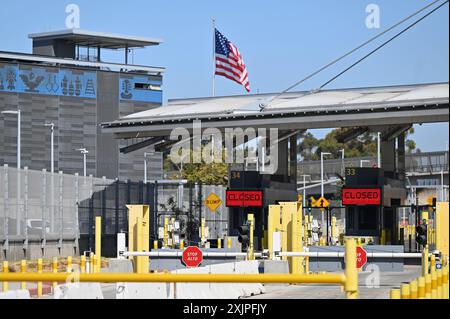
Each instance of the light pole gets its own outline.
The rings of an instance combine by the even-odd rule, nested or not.
[[[20,180],[21,158],[21,110],[19,109],[17,110],[13,110],[5,111],[1,112],[1,114],[8,115],[17,115],[17,214],[16,227],[17,235],[20,235],[21,231],[20,214],[20,207],[21,189]],[[25,220],[25,224],[26,226],[26,222]]]
[[[377,134],[377,162],[378,168],[381,168],[381,134],[379,131]]]
[[[340,149],[342,150],[338,151],[342,153],[342,166],[341,173],[344,178],[345,174],[345,149]]]
[[[332,155],[331,153],[327,152],[321,152],[321,195],[323,198],[324,194],[324,156]]]
[[[53,123],[52,123],[45,124],[46,127],[50,127],[51,131],[51,172],[53,175],[54,171],[54,130],[55,124]]]
[[[371,163],[371,161],[369,160],[360,160],[360,166],[361,168],[364,167],[364,163]]]
[[[54,130],[55,124],[53,123],[47,123],[43,125],[46,127],[50,127],[51,133],[51,173],[50,178],[51,176],[50,183],[50,193],[51,191],[50,203],[51,209],[50,207],[51,221],[51,230],[53,233],[54,229]]]
[[[303,209],[305,208],[306,204],[306,179],[307,177],[311,177],[311,175],[301,175],[303,178]]]
[[[332,155],[331,153],[327,152],[321,152],[321,198],[325,197],[324,196],[324,156],[331,155]],[[321,224],[321,228],[326,227],[325,224],[325,215],[323,210],[322,208]]]
[[[84,148],[80,148],[82,149],[77,149],[77,151],[80,151],[83,156],[83,163],[84,173],[84,177],[88,176],[87,175],[87,164],[86,166],[87,155],[89,152]]]

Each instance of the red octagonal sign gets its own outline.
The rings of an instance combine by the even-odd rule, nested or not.
[[[182,260],[185,265],[190,268],[194,268],[199,266],[203,261],[203,254],[201,250],[197,247],[193,246],[190,246],[184,250],[182,257]]]
[[[366,265],[367,261],[367,253],[363,248],[358,246],[357,249],[357,268],[359,269]]]

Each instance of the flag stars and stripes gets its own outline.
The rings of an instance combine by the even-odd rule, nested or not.
[[[216,29],[215,32],[215,48],[216,68],[215,75],[223,76],[240,84],[244,86],[248,93],[250,91],[250,84],[248,79],[248,75],[246,67],[242,57],[236,46],[232,43]]]

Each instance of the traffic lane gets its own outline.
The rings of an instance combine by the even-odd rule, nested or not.
[[[409,282],[420,276],[422,269],[418,266],[405,266],[404,272],[381,272],[378,279],[373,272],[363,272],[359,273],[359,289],[360,299],[388,299],[391,288],[398,288],[404,282]],[[340,286],[334,285],[302,284],[304,285],[269,285],[265,286],[266,290],[265,294],[252,297],[248,299],[345,299],[345,294]]]

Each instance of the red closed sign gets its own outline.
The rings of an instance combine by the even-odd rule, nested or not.
[[[263,198],[262,191],[226,191],[226,207],[263,207]]]
[[[381,205],[381,188],[343,188],[342,205]]]

